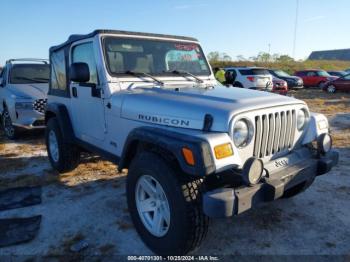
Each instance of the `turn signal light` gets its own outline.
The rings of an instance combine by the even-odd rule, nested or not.
[[[193,166],[195,165],[195,161],[193,153],[191,150],[185,147],[183,149],[182,147],[182,152],[187,164]]]
[[[226,143],[226,144],[219,145],[214,147],[214,148],[216,159],[220,159],[228,157],[234,154],[233,153],[232,147],[230,143]]]

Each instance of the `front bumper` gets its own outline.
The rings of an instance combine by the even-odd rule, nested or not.
[[[229,217],[233,215],[237,215],[254,207],[261,203],[275,200],[281,197],[285,191],[302,183],[309,181],[315,177],[329,172],[333,166],[337,165],[339,156],[338,152],[332,150],[324,156],[319,158],[311,157],[293,163],[293,164],[283,168],[280,168],[263,179],[259,184],[252,186],[244,186],[237,188],[221,188],[206,192],[203,196],[203,209],[205,214],[210,217],[215,218]],[[276,160],[270,162],[270,167],[276,163]]]
[[[34,110],[16,110],[15,114],[11,117],[14,126],[15,126],[26,129],[40,129],[45,128],[45,119],[44,114]]]

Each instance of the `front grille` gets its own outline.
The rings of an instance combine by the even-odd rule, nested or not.
[[[291,148],[293,145],[295,135],[296,121],[296,115],[295,110],[287,110],[274,113],[260,115],[255,117],[255,130],[256,128],[255,137],[254,152],[254,156],[260,158],[266,157],[272,155],[285,149]]]
[[[39,99],[35,100],[35,101],[33,105],[34,110],[35,110],[41,113],[45,113],[46,103],[47,105],[47,99]]]

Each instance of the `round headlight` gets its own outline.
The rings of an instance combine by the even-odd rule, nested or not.
[[[304,127],[306,123],[307,119],[307,117],[306,113],[304,109],[302,109],[298,111],[297,118],[297,127],[300,132]]]
[[[235,123],[233,130],[233,140],[235,145],[240,148],[241,147],[243,147],[249,144],[252,137],[252,133],[253,131],[251,126],[249,122],[245,119],[241,119]]]

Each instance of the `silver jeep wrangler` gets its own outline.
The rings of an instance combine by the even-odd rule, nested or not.
[[[60,172],[70,171],[78,165],[81,150],[89,150],[117,163],[119,170],[128,169],[126,192],[129,210],[136,229],[142,239],[151,250],[160,255],[185,254],[197,248],[206,235],[209,219],[237,215],[264,202],[275,200],[282,197],[291,197],[307,189],[317,176],[327,173],[338,162],[338,153],[333,150],[327,118],[320,114],[311,114],[304,102],[296,99],[260,91],[224,87],[217,84],[201,47],[196,39],[187,37],[105,30],[98,30],[86,35],[72,35],[65,43],[50,48],[51,77],[45,120],[47,124],[46,141],[49,159],[53,167]]]
[[[0,114],[5,135],[10,139],[14,139],[18,136],[20,129],[32,129],[45,128],[44,114],[46,106],[50,68],[47,60],[39,59],[12,59],[7,61],[5,66],[0,75]]]

